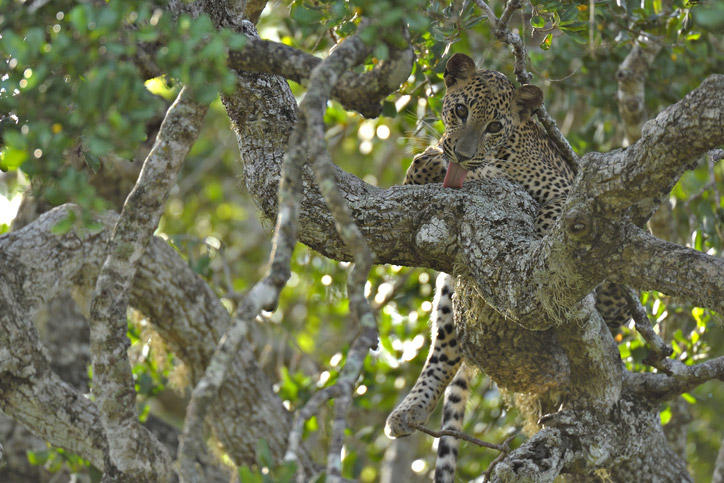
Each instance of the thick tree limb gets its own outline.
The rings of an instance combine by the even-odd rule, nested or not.
[[[0,339],[0,404],[4,412],[27,426],[37,435],[55,445],[67,448],[83,456],[99,468],[103,468],[108,445],[101,423],[97,406],[81,393],[67,385],[52,371],[32,320],[38,307],[50,300],[57,290],[68,288],[74,275],[83,267],[85,257],[101,259],[105,245],[103,237],[97,233],[83,233],[79,235],[73,232],[58,237],[50,230],[69,214],[69,209],[52,211],[24,228],[0,237]],[[89,250],[89,245],[96,248]]]
[[[642,254],[631,249],[637,242],[626,222],[630,220],[637,224],[645,222],[663,197],[667,195],[690,161],[724,141],[724,76],[712,75],[678,103],[671,106],[645,125],[642,138],[632,147],[606,154],[590,153],[583,158],[582,171],[577,178],[567,201],[560,231],[554,230],[548,238],[553,243],[549,261],[568,265],[562,278],[557,270],[549,281],[552,287],[570,287],[562,296],[571,295],[569,301],[558,300],[565,305],[584,295],[568,284],[577,278],[592,279],[608,278],[641,289],[642,280],[617,279],[616,270],[623,269],[628,272]],[[721,291],[716,291],[722,284],[720,276],[704,283],[712,284],[712,290],[704,293],[686,292],[696,302],[713,308],[721,307]],[[686,290],[686,277],[679,269],[667,274],[649,267],[649,280],[670,278],[669,287],[665,291],[671,293],[675,284]],[[720,274],[720,261],[702,254],[705,259],[694,257],[699,269],[711,274]],[[690,258],[675,258],[677,262],[687,263]],[[680,284],[674,281],[682,277],[685,281]],[[675,263],[670,259],[663,264]]]
[[[595,198],[598,209],[621,216],[627,210],[633,222],[646,221],[662,198],[668,195],[674,184],[686,170],[691,168],[691,162],[711,149],[721,146],[724,141],[724,75],[715,74],[710,76],[680,101],[670,106],[644,125],[641,139],[627,149],[614,151],[602,158],[600,154],[588,155],[584,168],[584,173],[580,180],[586,185],[585,189],[573,191]]]
[[[639,147],[653,142],[648,135],[659,131],[648,129],[635,147],[607,154],[589,154],[569,198],[563,221],[542,241],[531,239],[533,203],[522,190],[503,181],[492,180],[454,192],[444,192],[433,186],[378,189],[338,170],[337,181],[346,195],[358,224],[371,244],[375,246],[376,262],[427,267],[452,272],[453,267],[460,267],[475,279],[484,298],[500,312],[529,328],[540,330],[552,325],[539,314],[565,312],[605,278],[616,275],[599,269],[632,266],[640,254],[626,249],[629,236],[620,224],[638,210],[650,213],[655,205],[655,198],[647,200],[647,210],[640,210],[642,203],[630,208],[629,197],[639,198],[649,188],[648,184],[634,189],[626,172],[648,171],[645,163],[679,167],[668,172],[671,179],[665,182],[660,173],[650,174],[652,185],[658,180],[669,189],[683,171],[686,161],[719,143],[723,124],[710,119],[724,97],[724,76],[713,76],[679,103],[672,106],[650,123],[667,125],[661,119],[679,118],[683,122],[671,136],[678,138],[679,146],[654,159]],[[349,252],[334,233],[334,222],[319,194],[312,189],[305,191],[300,214],[301,225],[300,240],[332,258],[349,260]],[[268,217],[275,213],[274,168],[262,157],[249,156],[245,165],[247,187]],[[722,299],[714,297],[717,280],[707,279],[713,288],[706,300],[701,300],[701,291],[689,293],[704,305],[719,307]],[[719,273],[719,261],[703,255],[695,261],[708,273]],[[671,277],[667,291],[672,292],[681,273],[678,269]],[[637,288],[640,280],[621,280]],[[686,143],[680,132],[686,132],[691,139]],[[539,298],[528,297],[530,293],[540,294]],[[697,116],[701,110],[711,114]]]
[[[627,390],[653,400],[667,399],[689,391],[706,381],[714,379],[724,380],[724,355],[701,363],[689,366],[677,360],[663,359],[664,369],[670,374],[654,373],[625,373],[624,383]]]
[[[143,253],[163,211],[163,204],[187,153],[196,137],[207,107],[197,105],[192,101],[190,92],[184,87],[174,103],[169,109],[160,130],[155,144],[145,161],[137,182],[127,199],[110,241],[109,254],[98,277],[91,303],[91,356],[94,378],[93,390],[109,443],[109,457],[104,471],[112,475],[141,480],[168,480],[171,474],[170,457],[149,432],[139,424],[137,417],[134,384],[127,353],[128,348],[126,311],[128,303],[127,292],[136,271],[136,263]],[[143,446],[142,455],[154,454],[155,465],[149,465],[146,459],[139,459],[138,445]]]
[[[229,27],[247,36],[247,42],[241,51],[229,51],[229,66],[241,72],[248,72],[278,75],[304,85],[310,77],[314,68],[323,61],[318,57],[278,42],[260,40],[256,32],[250,33],[244,23],[245,17],[253,25],[266,4],[266,0],[253,0],[245,2],[213,2],[205,0],[189,3],[176,0],[170,0],[169,9],[176,15],[185,13],[195,17],[204,12],[208,14],[217,27]],[[389,45],[389,58],[380,62],[370,71],[362,73],[346,72],[332,86],[331,97],[339,102],[347,109],[354,110],[366,117],[378,117],[382,110],[381,100],[397,90],[410,74],[414,59],[414,52],[409,45],[402,49]]]
[[[724,311],[724,259],[706,254],[683,246],[656,238],[645,230],[629,225],[625,231],[623,247],[620,259],[621,263],[615,262],[607,270],[612,279],[645,290],[656,290],[669,294],[674,294],[683,297],[698,306],[711,308],[720,312]]]
[[[552,481],[559,473],[590,474],[605,469],[603,473],[613,481],[635,481],[639,479],[641,465],[647,469],[647,477],[654,481],[691,481],[683,460],[675,455],[668,445],[659,420],[658,410],[629,397],[623,399],[602,418],[589,411],[563,411],[543,420],[544,428],[504,459],[495,470],[493,481],[515,482],[520,481]]]
[[[587,184],[579,179],[578,191],[565,217],[549,236],[542,240],[533,240],[533,216],[536,206],[523,190],[502,180],[488,180],[451,193],[441,191],[438,186],[394,187],[385,191],[368,185],[338,169],[334,176],[348,203],[356,222],[371,245],[375,247],[376,262],[430,267],[462,275],[459,280],[473,280],[469,288],[507,318],[499,322],[517,332],[528,333],[514,322],[528,329],[544,330],[566,321],[576,321],[556,329],[554,346],[558,351],[563,345],[573,365],[571,373],[575,381],[587,385],[586,375],[594,374],[598,383],[619,378],[611,392],[594,388],[577,396],[584,402],[582,411],[594,415],[606,412],[616,400],[621,381],[620,366],[613,342],[599,318],[586,314],[591,304],[576,305],[606,276],[599,271],[626,241],[621,225],[629,219],[625,210],[601,211],[595,198],[586,200]],[[229,114],[239,135],[246,185],[267,217],[273,218],[277,211],[277,188],[281,155],[295,119],[288,106],[289,91],[280,79],[241,73],[239,93],[224,100]],[[348,261],[353,254],[335,232],[335,222],[315,186],[311,169],[303,167],[300,178],[305,187],[300,206],[299,239],[308,245],[333,258]],[[626,164],[628,156],[594,155],[588,161]],[[643,411],[652,431],[660,427],[655,411]],[[628,452],[632,469],[642,460],[640,454]],[[714,143],[706,131],[694,134],[705,143]],[[679,471],[680,459],[664,455],[671,460],[671,470]],[[670,160],[673,155],[682,162],[689,152],[664,155]],[[598,183],[607,186],[618,179],[615,175]],[[595,441],[584,439],[584,448],[595,448]],[[595,397],[603,398],[604,408],[594,406]],[[551,331],[534,333],[551,338]],[[611,451],[625,453],[625,445]],[[628,418],[624,424],[633,425],[634,418]],[[584,365],[593,362],[587,374]],[[601,374],[610,368],[608,379]],[[601,466],[611,462],[604,458]]]
[[[406,80],[410,73],[415,55],[409,46],[404,49],[390,49],[390,58],[380,62],[370,71],[362,73],[344,72],[333,86],[331,97],[339,102],[347,109],[356,111],[366,117],[377,117],[382,111],[381,101],[399,88],[400,84]],[[249,38],[242,50],[229,52],[229,65],[235,69],[242,71],[272,74],[281,76],[301,84],[306,84],[314,68],[322,62],[320,58],[278,42]]]
[[[9,350],[0,351],[0,384],[5,383],[0,394],[0,405],[7,414],[22,422],[36,434],[55,445],[69,449],[102,468],[106,442],[97,407],[88,399],[65,384],[45,367],[36,331],[32,323],[32,312],[65,287],[62,281],[88,290],[96,279],[116,216],[105,216],[100,220],[106,229],[92,233],[71,231],[59,237],[51,230],[73,208],[64,206],[44,214],[29,226],[0,237],[0,285],[9,282],[23,306],[2,305],[0,312],[0,346]],[[213,291],[164,240],[154,238],[139,261],[137,274],[129,292],[130,304],[146,315],[172,351],[185,362],[192,383],[197,382],[207,365],[217,341],[231,323],[231,318]],[[285,446],[290,417],[272,390],[271,383],[258,367],[250,347],[241,347],[235,356],[223,388],[212,403],[213,417],[207,422],[225,450],[237,464],[253,465],[257,460],[256,450],[258,439],[265,438],[273,455],[281,460]],[[15,306],[30,313],[21,327],[10,322]],[[311,463],[303,448],[298,452],[301,466],[310,472]],[[3,293],[0,304],[7,304],[9,300]]]

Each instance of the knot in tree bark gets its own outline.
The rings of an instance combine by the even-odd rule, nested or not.
[[[588,215],[583,213],[577,209],[573,209],[564,215],[564,225],[567,233],[570,238],[580,241],[590,237],[592,230],[593,219]]]

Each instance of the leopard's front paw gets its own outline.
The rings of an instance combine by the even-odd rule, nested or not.
[[[385,429],[385,433],[389,438],[394,438],[406,436],[415,431],[415,425],[422,425],[427,421],[428,413],[421,404],[404,405],[404,400],[387,418]]]

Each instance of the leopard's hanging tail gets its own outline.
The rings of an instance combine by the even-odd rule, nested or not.
[[[471,370],[463,363],[452,381],[445,391],[443,406],[443,415],[442,430],[462,431],[466,405],[469,394],[469,387]],[[442,436],[439,441],[437,458],[434,475],[434,483],[453,483],[455,475],[458,455],[459,439],[449,436]]]

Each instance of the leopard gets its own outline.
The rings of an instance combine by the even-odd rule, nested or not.
[[[542,238],[558,221],[575,176],[561,152],[533,116],[543,103],[543,92],[536,86],[527,83],[517,87],[501,72],[477,68],[473,59],[465,54],[456,53],[447,62],[443,77],[446,90],[442,105],[442,118],[445,130],[438,142],[416,156],[407,170],[403,185],[442,183],[444,188],[461,188],[463,183],[488,178],[501,177],[521,186],[537,203],[539,208],[534,227],[535,235]],[[385,432],[390,438],[410,435],[419,425],[424,424],[445,390],[442,429],[461,430],[470,389],[470,376],[473,370],[466,362],[456,336],[452,305],[454,294],[454,281],[452,275],[441,273],[437,278],[431,314],[431,342],[429,352],[420,375],[408,394],[387,418]],[[630,319],[621,287],[605,281],[595,290],[596,307],[612,331]],[[439,442],[434,482],[442,483],[454,481],[458,451],[458,439],[444,435]]]

